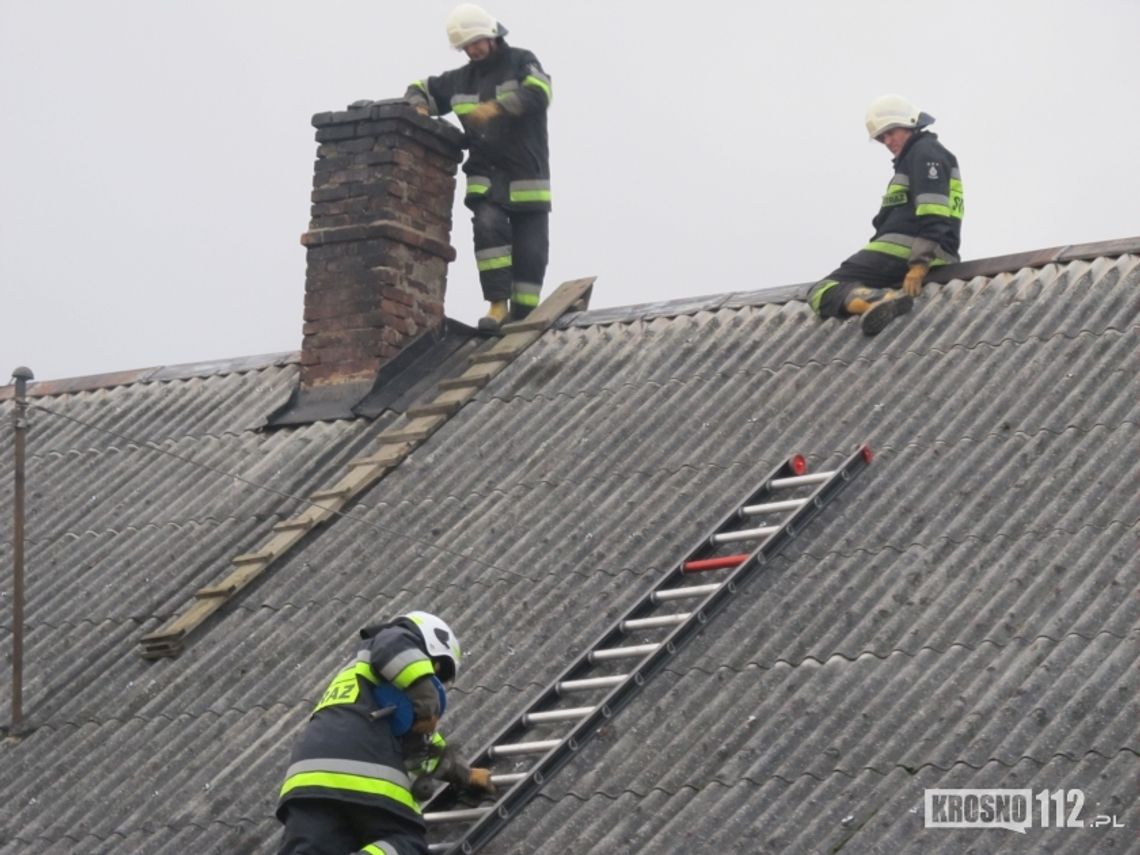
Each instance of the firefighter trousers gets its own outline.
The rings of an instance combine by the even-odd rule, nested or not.
[[[538,304],[549,255],[549,213],[512,211],[488,199],[471,204],[475,255],[484,298],[490,302],[510,299],[513,319],[521,319]]]
[[[900,288],[909,266],[907,259],[872,250],[863,249],[843,261],[841,265],[826,278],[815,284],[809,291],[809,303],[821,318],[838,317],[847,317],[846,305],[851,291],[860,286],[875,288]]]
[[[371,855],[428,855],[424,832],[410,829],[405,822],[383,810],[331,799],[311,798],[297,798],[289,801],[285,807],[284,829],[278,855],[355,855],[362,852]]]

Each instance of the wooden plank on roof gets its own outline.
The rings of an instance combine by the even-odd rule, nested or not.
[[[548,329],[552,325],[564,314],[571,311],[585,311],[588,307],[596,277],[588,277],[570,281],[562,284],[525,319],[504,324],[501,329],[504,335],[520,332]]]

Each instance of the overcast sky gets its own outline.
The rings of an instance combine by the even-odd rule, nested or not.
[[[641,0],[488,0],[486,7],[510,29],[509,42],[535,52],[555,81],[550,121],[554,199],[551,258],[545,294],[564,280],[597,274],[593,308],[799,283],[820,278],[870,237],[870,222],[892,170],[887,149],[866,140],[862,119],[867,103],[882,92],[901,92],[938,119],[933,129],[960,160],[965,186],[964,259],[1140,234],[1137,86],[1140,81],[1140,3],[1130,0],[917,3],[844,0],[661,2]],[[363,98],[399,97],[410,80],[462,64],[448,46],[443,25],[450,0],[0,0],[0,153],[5,175],[0,216],[0,384],[21,364],[47,379],[299,349],[306,258],[298,237],[307,229],[315,144],[310,116]],[[482,314],[466,210],[457,203],[446,312],[470,324]]]

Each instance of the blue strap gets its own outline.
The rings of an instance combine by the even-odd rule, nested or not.
[[[392,707],[394,712],[387,718],[394,736],[401,737],[410,730],[414,721],[414,713],[412,703],[405,693],[386,680],[382,680],[371,689],[374,700],[381,709]],[[435,676],[429,678],[436,689],[439,698],[440,718],[446,709],[446,692],[441,682]]]

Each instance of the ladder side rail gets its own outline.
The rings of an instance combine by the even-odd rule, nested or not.
[[[471,855],[496,835],[500,829],[540,791],[548,779],[569,762],[597,731],[600,724],[610,719],[626,706],[653,676],[658,673],[686,642],[701,631],[713,616],[721,611],[746,579],[784,548],[872,459],[869,446],[863,446],[845,460],[839,468],[808,497],[808,501],[781,524],[778,531],[764,540],[718,589],[707,596],[684,623],[673,630],[657,650],[643,659],[624,682],[615,688],[553,748],[535,763],[523,778],[496,802],[493,809],[472,825],[448,850],[448,855]]]
[[[686,562],[714,550],[712,536],[730,526],[738,525],[740,521],[739,509],[746,504],[752,504],[771,492],[771,481],[803,472],[803,458],[795,454],[780,463],[749,493],[747,499],[732,510],[715,526],[710,529],[673,569],[666,573],[629,609],[608,628],[573,662],[553,681],[541,690],[537,698],[480,749],[469,761],[472,766],[486,766],[492,761],[491,748],[508,741],[530,729],[523,716],[544,704],[556,702],[560,697],[556,687],[563,681],[575,678],[595,667],[589,660],[590,653],[625,636],[621,628],[622,621],[655,609],[653,594],[690,576],[682,571]],[[440,811],[449,809],[456,803],[457,797],[450,786],[441,790],[424,806],[424,810]]]

